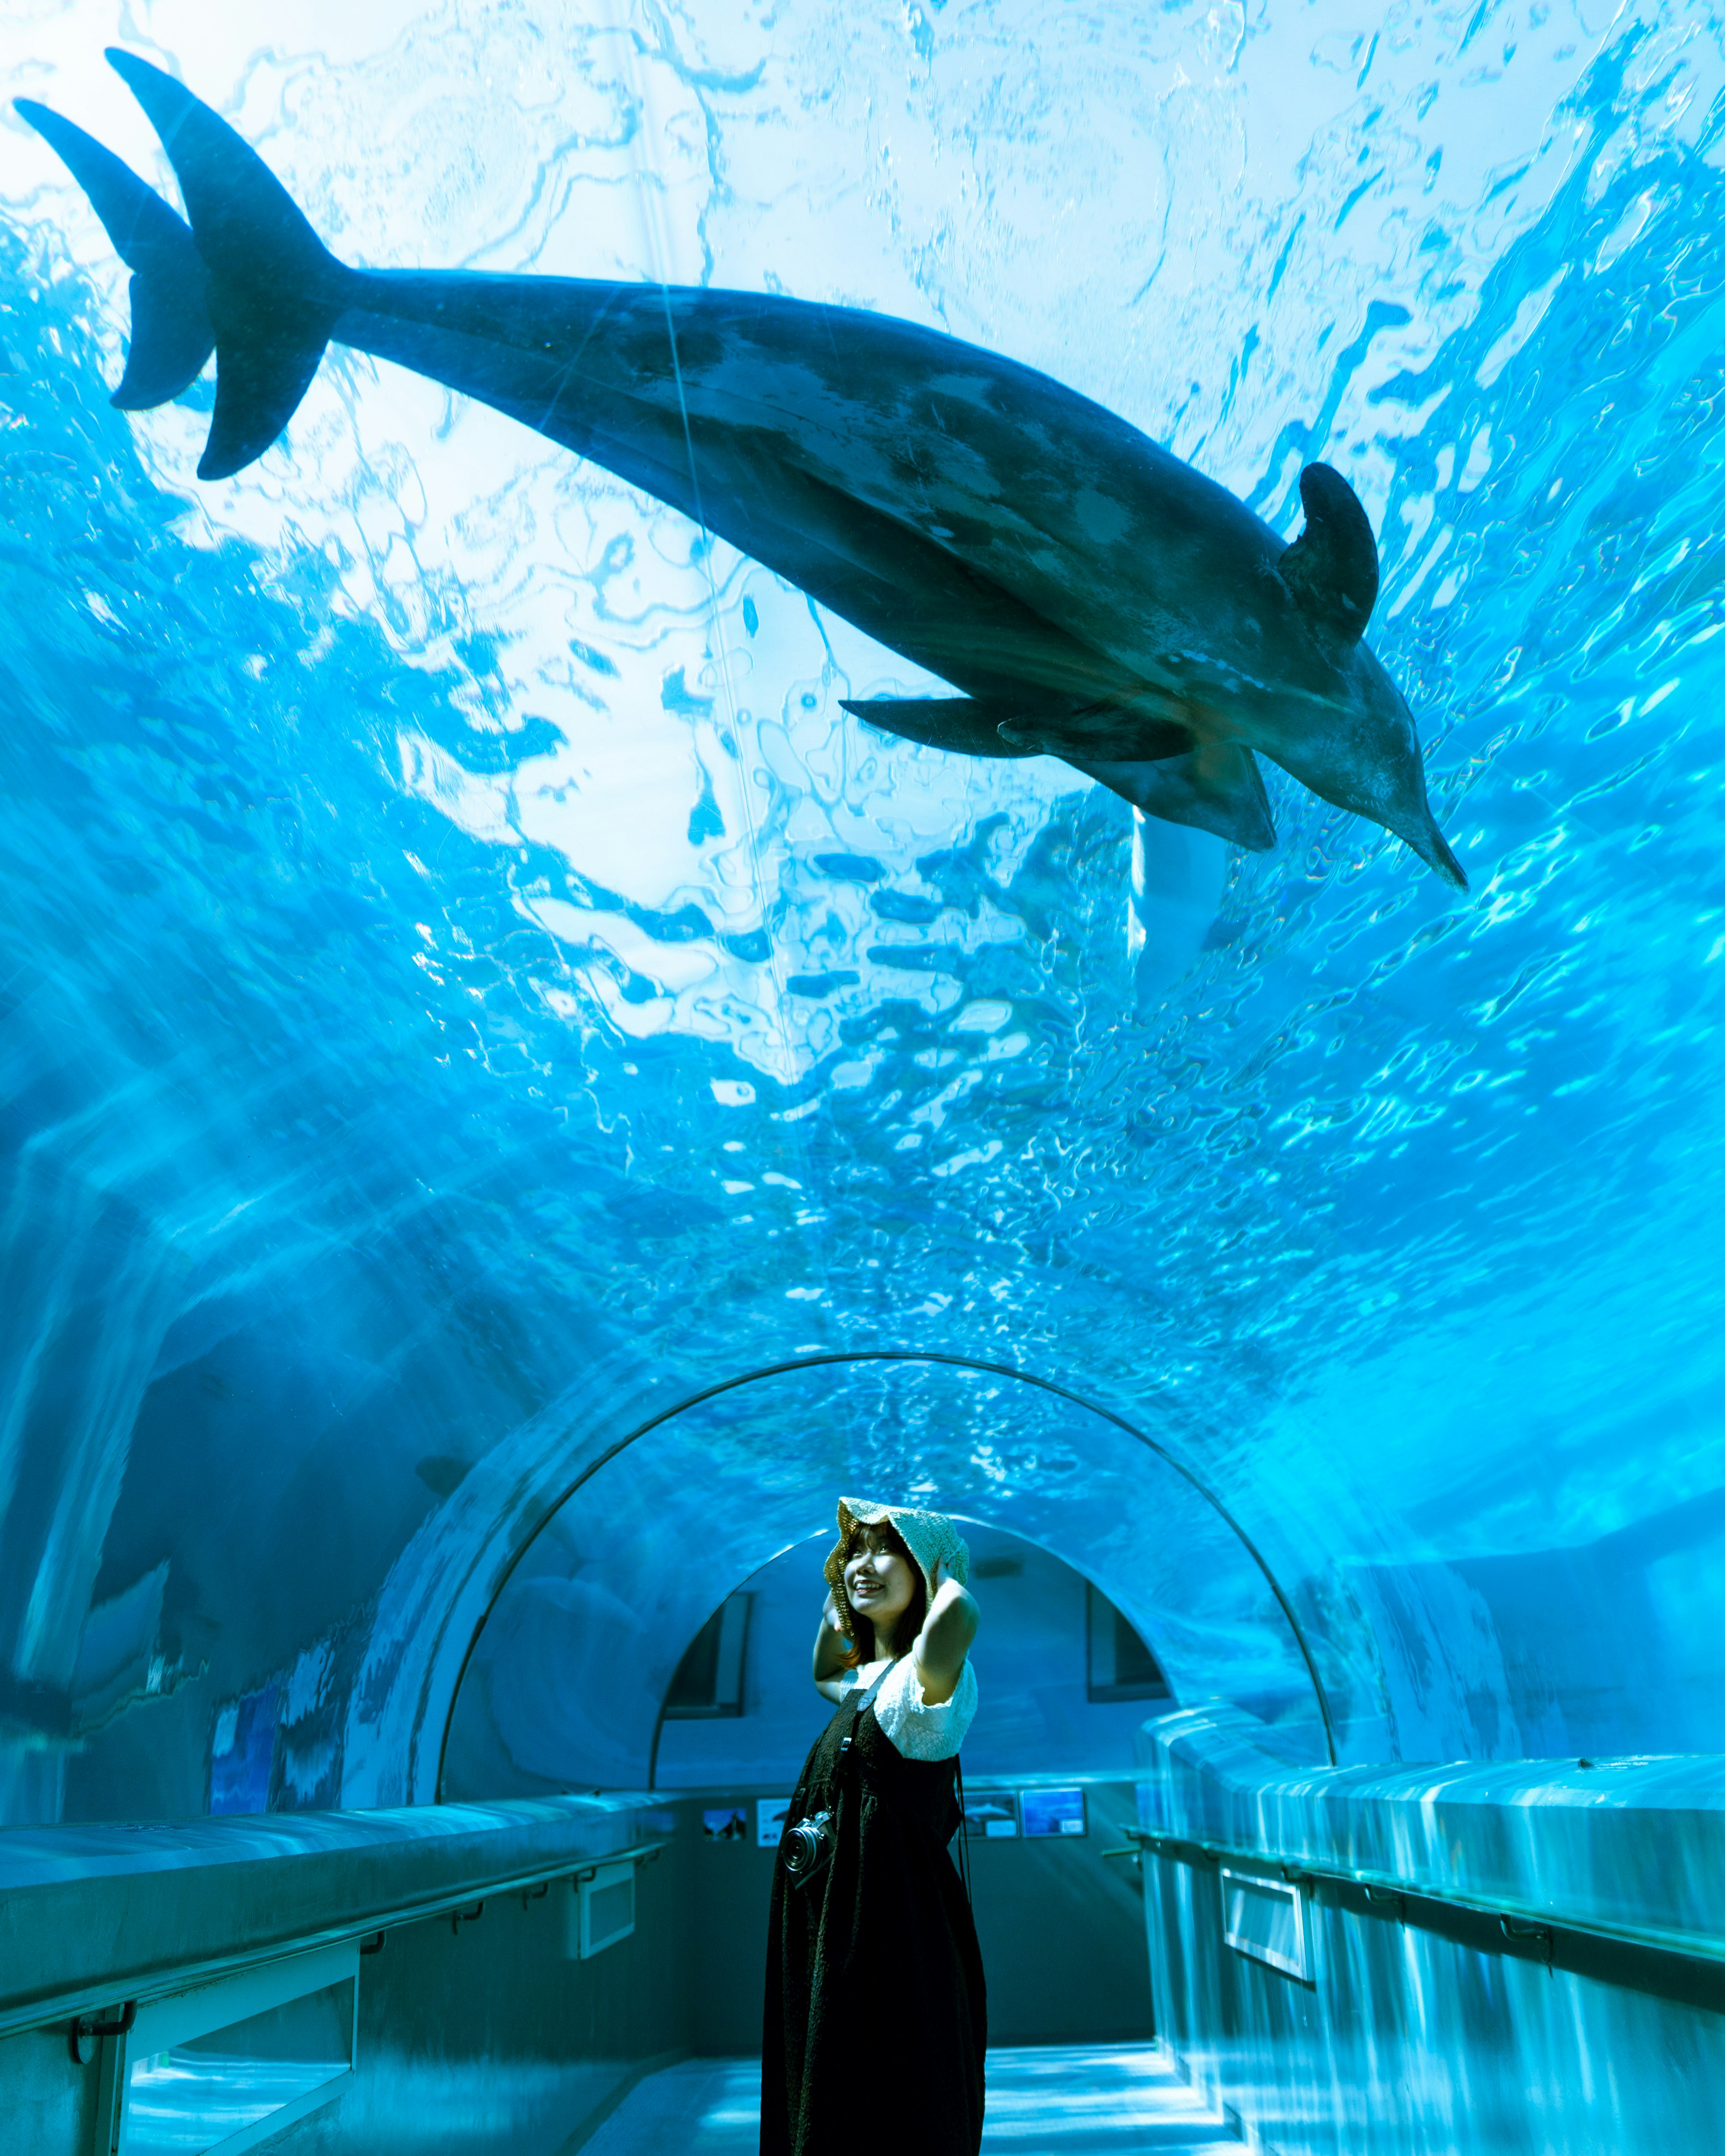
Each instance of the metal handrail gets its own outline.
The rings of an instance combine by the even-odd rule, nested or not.
[[[88,2017],[124,1999],[129,2008],[255,1967],[328,1945],[378,1938],[403,1926],[472,1909],[477,1896],[471,1879],[461,1889],[368,1909],[361,1917],[321,1927],[230,1954],[126,1972],[110,1983],[53,1992],[0,2010],[0,2036]],[[485,1881],[484,1894],[487,1899],[575,1876],[595,1863],[608,1865],[631,1861],[639,1866],[655,1861],[671,1843],[663,1840],[632,1845],[599,1856],[568,1856]]]
[[[1485,1918],[1496,1923],[1506,1940],[1517,1945],[1543,1946],[1548,1962],[1554,1933],[1596,1940],[1725,1968],[1725,1935],[1672,1931],[1558,1912],[1508,1897],[1463,1892],[1363,1868],[1231,1847],[1198,1838],[1128,1826],[1121,1830],[1142,1848],[1178,1860],[1189,1851],[1209,1862],[1258,1869],[1290,1884],[1304,1887],[1322,1881],[1357,1888],[1368,1902],[1399,1904],[1401,1921],[1408,1922],[1408,1904],[1420,1902]]]

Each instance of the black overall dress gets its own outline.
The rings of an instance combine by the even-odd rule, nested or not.
[[[760,2151],[768,2156],[880,2156],[884,2139],[923,2156],[976,2156],[982,2138],[986,2016],[983,1974],[970,1905],[947,1847],[960,1823],[955,1762],[906,1759],[880,1728],[870,1695],[852,1691],[810,1752],[787,1817],[787,1826],[826,1807],[834,1814],[838,1845],[824,1867],[801,1886],[776,1863],[767,1966]]]

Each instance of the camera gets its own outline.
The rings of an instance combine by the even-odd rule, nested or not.
[[[778,1847],[781,1859],[793,1886],[801,1886],[817,1875],[830,1860],[836,1847],[837,1834],[831,1810],[824,1809],[801,1820],[787,1830]]]

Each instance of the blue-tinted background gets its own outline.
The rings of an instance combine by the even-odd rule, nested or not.
[[[336,354],[278,449],[233,482],[196,483],[209,388],[138,419],[108,409],[126,329],[124,270],[67,175],[9,110],[0,127],[0,1818],[13,1821],[433,1797],[480,1618],[549,1578],[586,1664],[524,1650],[512,1681],[572,1693],[568,1783],[635,1786],[669,1677],[706,1614],[765,1563],[823,1529],[839,1488],[943,1504],[1076,1566],[1139,1626],[1181,1699],[1237,1699],[1307,1758],[1325,1742],[1300,1627],[1344,1759],[1721,1748],[1725,1721],[1719,1409],[1721,551],[1725,462],[1719,24],[1702,9],[1251,5],[575,8],[106,6],[13,10],[0,33],[8,87],[64,110],[167,185],[148,126],[98,56],[115,35],[180,71],[261,148],[336,249],[360,261],[701,280],[879,307],[988,343],[1109,403],[1293,532],[1300,463],[1322,454],[1350,476],[1380,531],[1384,582],[1372,639],[1420,715],[1435,806],[1473,881],[1458,897],[1382,834],[1268,773],[1282,842],[1257,858],[1147,826],[1122,803],[1052,762],[970,764],[867,733],[839,700],[930,685],[670,512],[434,386]],[[793,1369],[674,1413],[706,1389],[783,1363],[884,1351],[960,1358]]]

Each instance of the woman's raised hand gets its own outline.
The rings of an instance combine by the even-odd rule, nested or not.
[[[913,1650],[926,1703],[942,1703],[952,1696],[978,1627],[978,1607],[966,1588],[950,1576],[943,1563],[937,1559],[929,1575],[931,1589],[928,1612]]]

